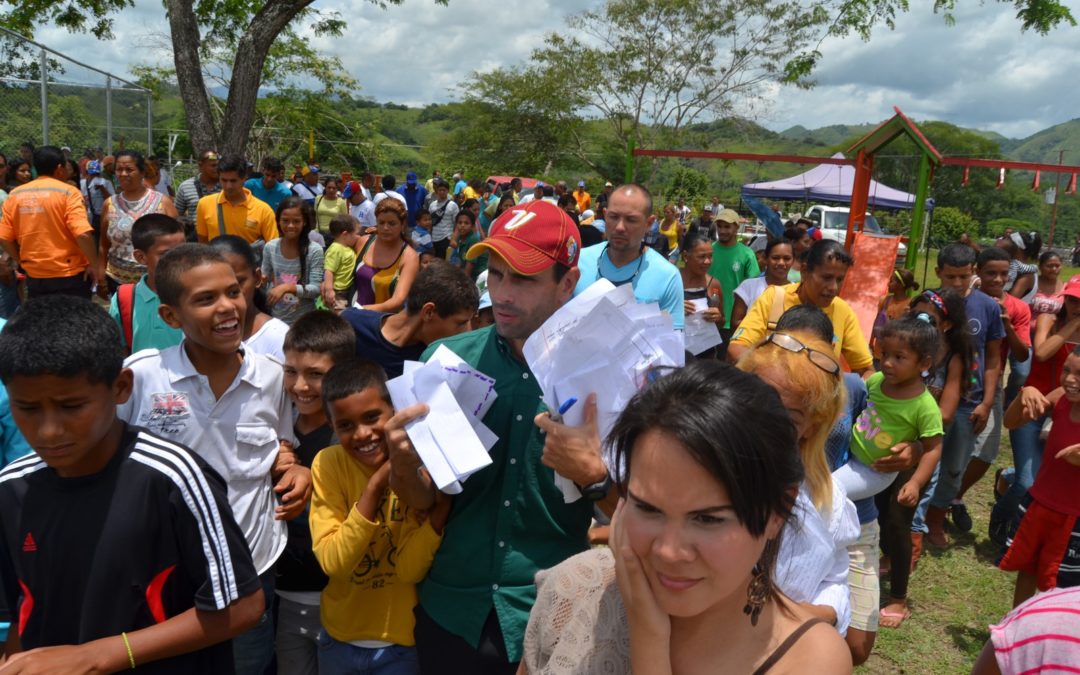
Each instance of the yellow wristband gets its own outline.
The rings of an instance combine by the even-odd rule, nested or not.
[[[122,632],[121,636],[125,645],[131,669],[135,669],[136,665],[131,646],[126,632]]]

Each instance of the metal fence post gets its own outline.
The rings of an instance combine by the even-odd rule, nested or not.
[[[152,104],[153,102],[152,95],[148,94],[146,99],[147,109],[147,156],[154,155],[153,144],[152,146],[153,128],[153,115]]]
[[[45,50],[41,48],[40,55],[40,82],[41,104],[42,126],[42,145],[49,145],[49,126],[48,103],[48,89],[47,82],[48,78],[47,65],[47,55]]]
[[[112,123],[112,78],[107,76],[106,81],[106,153],[111,154],[113,150]]]

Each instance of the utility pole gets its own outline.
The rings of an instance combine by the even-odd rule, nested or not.
[[[1048,250],[1052,250],[1054,245],[1054,239],[1057,216],[1058,200],[1060,192],[1061,171],[1056,173],[1056,185],[1054,195],[1054,200],[1052,206],[1051,222],[1049,232]],[[1064,149],[1059,151],[1059,166],[1063,164]]]

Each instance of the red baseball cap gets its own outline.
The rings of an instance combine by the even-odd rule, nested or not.
[[[493,222],[489,236],[469,249],[465,258],[473,258],[483,253],[486,248],[500,255],[519,274],[531,276],[544,271],[557,262],[571,268],[576,267],[581,245],[580,233],[572,218],[562,209],[547,201],[533,201],[510,209]]]
[[[1069,280],[1064,286],[1061,292],[1063,296],[1068,296],[1076,298],[1080,298],[1080,275],[1076,275]]]

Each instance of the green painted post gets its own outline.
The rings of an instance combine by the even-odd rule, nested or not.
[[[625,170],[624,183],[628,184],[634,182],[635,162],[634,149],[635,151],[635,141],[631,138],[628,142],[627,160]]]
[[[909,237],[907,256],[905,263],[905,267],[910,270],[915,270],[920,252],[924,217],[925,203],[927,197],[930,169],[930,162],[929,155],[923,153],[920,159],[914,207],[912,211],[912,222]]]

